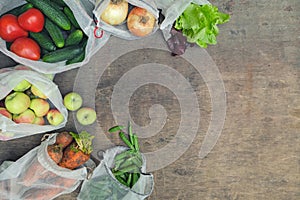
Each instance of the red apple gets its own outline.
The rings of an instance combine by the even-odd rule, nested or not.
[[[50,107],[49,103],[45,100],[40,98],[35,98],[37,99],[32,99],[30,105],[30,107],[28,108],[32,109],[37,117],[41,117],[45,116],[48,112],[50,108]]]
[[[43,99],[47,99],[47,96],[40,91],[36,86],[32,85],[30,89],[31,89],[32,94],[38,97]]]
[[[44,125],[45,123],[45,121],[43,117],[35,117],[35,118],[32,124],[40,125]]]
[[[12,119],[12,114],[9,112],[8,112],[6,108],[2,107],[0,107],[0,114],[10,119]]]
[[[146,10],[146,9],[138,7],[134,7],[130,12],[127,19],[127,26],[130,32],[134,35],[141,37],[148,35],[153,31],[155,24],[156,20],[153,14]]]
[[[5,98],[5,106],[7,110],[11,113],[15,114],[19,114],[23,112],[29,108],[30,104],[30,97],[24,93],[22,92],[15,92],[9,95]]]
[[[64,117],[63,116],[60,112],[60,111],[56,109],[52,109],[47,113],[46,117],[49,123],[50,124],[54,126],[56,126],[60,124],[64,121]]]
[[[27,110],[20,114],[14,114],[13,117],[13,121],[17,123],[27,123],[32,124],[35,118],[35,115],[33,111],[29,109],[27,109]]]

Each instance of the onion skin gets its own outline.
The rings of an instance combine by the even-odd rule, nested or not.
[[[153,31],[155,24],[156,20],[154,16],[149,12],[146,9],[138,7],[134,7],[130,12],[127,19],[127,26],[129,30],[132,34],[136,36],[143,37],[148,35]]]
[[[128,12],[128,2],[123,0],[111,0],[106,8],[102,13],[100,17],[100,19],[108,24],[113,25],[118,25],[124,22],[126,19]]]

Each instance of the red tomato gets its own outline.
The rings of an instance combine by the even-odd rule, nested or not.
[[[0,19],[0,37],[4,40],[8,42],[12,42],[13,41],[17,38],[22,37],[26,37],[28,36],[28,32],[21,28],[19,24],[18,23],[17,17],[11,14],[5,14],[7,15],[3,15]]]
[[[10,50],[16,54],[21,57],[27,58],[31,60],[39,60],[40,58],[40,51],[41,51],[39,46],[33,39],[25,37],[20,37],[22,38],[17,38],[12,44],[10,47]]]
[[[28,31],[35,32],[39,32],[43,29],[44,25],[44,16],[41,11],[35,8],[31,8],[20,15],[19,14],[18,21],[19,25],[24,29]]]

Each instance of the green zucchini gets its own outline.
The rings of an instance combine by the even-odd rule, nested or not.
[[[44,55],[42,58],[43,61],[46,62],[53,63],[62,61],[67,60],[73,59],[74,58],[81,54],[83,50],[84,50],[82,46],[74,45],[72,46],[64,47],[64,48],[56,50]]]
[[[76,28],[80,28],[80,27],[71,9],[67,6],[66,5],[63,9],[64,12],[70,21],[72,25]]]
[[[83,35],[83,32],[79,29],[77,29],[75,30],[69,34],[67,38],[66,37],[65,46],[76,45],[80,43],[82,41],[84,33]]]
[[[30,3],[35,7],[42,11],[43,15],[44,14],[50,19],[57,25],[64,30],[70,30],[71,28],[71,23],[69,19],[67,17],[62,10],[58,9],[57,8],[57,4],[55,4],[49,0],[25,0]]]
[[[56,46],[55,45],[51,39],[48,35],[46,31],[43,30],[43,31],[37,33],[31,32],[30,31],[29,36],[37,42],[41,48],[46,50],[48,51],[52,51],[56,50]]]
[[[49,19],[47,18],[45,18],[45,28],[48,32],[54,43],[58,48],[60,48],[64,47],[65,43],[65,40],[61,29]]]

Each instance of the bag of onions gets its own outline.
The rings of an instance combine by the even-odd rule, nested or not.
[[[95,4],[95,8],[93,12],[97,22],[97,26],[101,27],[104,30],[120,38],[128,40],[133,40],[145,37],[150,35],[154,33],[158,28],[158,22],[159,12],[156,5],[155,1],[151,0],[96,0]]]

